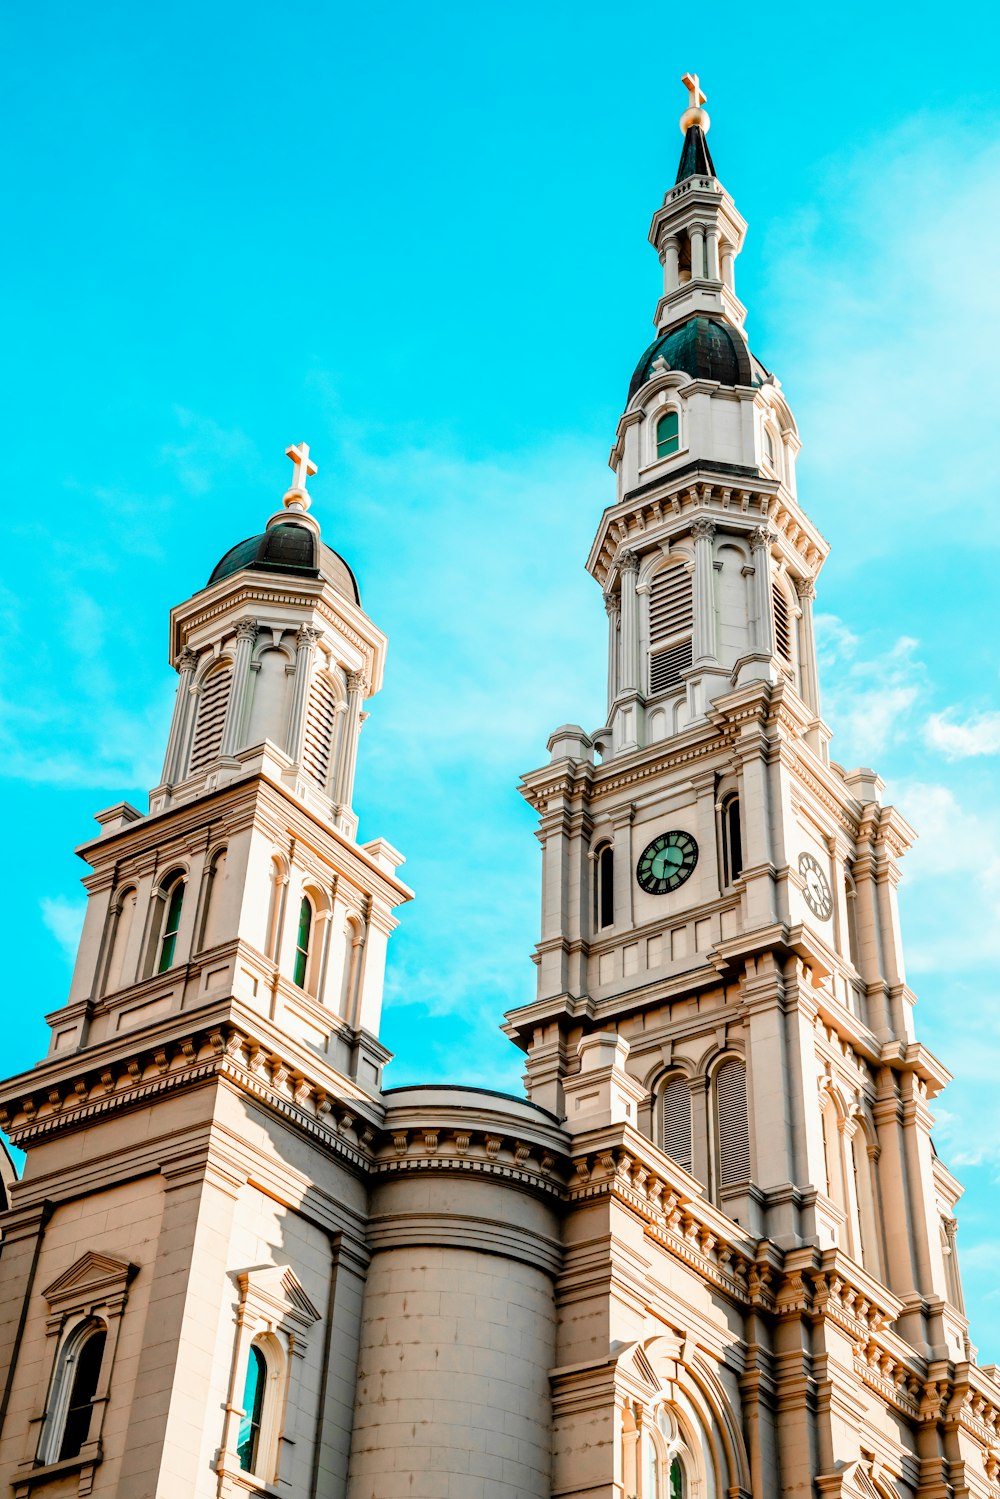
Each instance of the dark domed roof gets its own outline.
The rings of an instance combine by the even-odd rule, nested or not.
[[[753,384],[753,368],[750,355],[740,336],[722,320],[704,315],[696,315],[657,338],[644,353],[635,370],[629,388],[629,401],[649,376],[654,361],[661,355],[669,367],[686,373],[693,378],[715,380],[729,386]]]
[[[261,534],[248,538],[230,549],[217,564],[208,581],[208,586],[244,569],[304,577],[321,577],[345,597],[360,605],[359,591],[353,572],[343,558],[320,540],[310,527],[297,523],[279,522]]]

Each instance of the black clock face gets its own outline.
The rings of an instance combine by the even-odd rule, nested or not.
[[[673,830],[660,835],[649,843],[639,859],[636,872],[638,881],[642,889],[650,893],[661,894],[673,891],[687,880],[695,868],[698,857],[698,847],[694,838],[685,831]]]
[[[833,908],[832,894],[825,874],[817,859],[809,853],[801,853],[798,862],[799,870],[804,882],[803,894],[809,908],[818,919],[826,921],[831,915]]]

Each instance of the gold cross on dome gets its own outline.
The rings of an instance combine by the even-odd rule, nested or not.
[[[689,108],[697,108],[706,102],[706,96],[701,89],[698,75],[688,73],[683,76],[682,83],[689,91]]]
[[[317,466],[309,456],[310,449],[308,444],[302,443],[290,445],[286,450],[286,456],[293,461],[294,467],[292,488],[305,492],[308,479],[317,473]]]

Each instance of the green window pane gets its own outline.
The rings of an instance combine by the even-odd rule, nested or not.
[[[237,1452],[240,1470],[252,1473],[256,1467],[266,1376],[266,1362],[259,1348],[251,1345],[242,1402],[244,1412],[239,1425]]]
[[[657,457],[662,458],[679,450],[679,417],[677,411],[669,411],[660,417],[656,427]]]
[[[307,968],[312,918],[312,903],[304,896],[300,909],[293,974],[293,982],[300,987],[304,987]]]
[[[169,969],[173,964],[177,933],[179,929],[185,889],[185,880],[178,879],[170,892],[162,935],[158,972],[163,972]]]

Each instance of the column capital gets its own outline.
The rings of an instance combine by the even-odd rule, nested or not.
[[[757,527],[751,532],[750,539],[751,549],[754,551],[769,548],[777,541],[777,533],[769,526],[763,525]]]
[[[609,618],[614,618],[620,611],[620,605],[619,600],[615,595],[607,594],[603,596],[606,612]]]
[[[815,598],[816,594],[815,584],[813,579],[796,579],[794,585],[797,596],[802,600],[811,600]]]
[[[368,681],[363,671],[351,671],[347,673],[346,681],[348,692],[352,694],[357,693],[366,693],[368,686]]]
[[[184,647],[177,657],[176,668],[179,673],[194,673],[200,654],[191,647]]]
[[[296,649],[311,649],[320,640],[321,632],[316,626],[304,625],[299,627],[296,633]]]
[[[714,521],[706,517],[700,517],[692,523],[692,533],[696,540],[711,540],[716,533],[717,527]]]
[[[618,565],[620,573],[625,574],[635,574],[638,572],[639,562],[637,554],[630,548],[622,552],[618,560]]]

